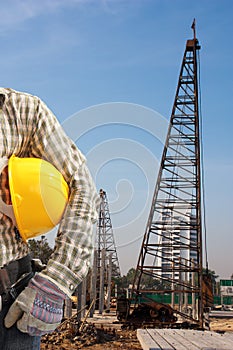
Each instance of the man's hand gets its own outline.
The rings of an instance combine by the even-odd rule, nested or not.
[[[54,331],[60,323],[63,315],[63,303],[66,296],[63,292],[59,290],[57,286],[45,278],[38,275],[35,276],[24,290],[17,298],[10,308],[5,318],[5,325],[8,329],[17,322],[17,328],[22,332],[27,333],[32,336],[39,336]]]

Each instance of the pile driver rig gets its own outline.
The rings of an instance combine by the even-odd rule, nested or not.
[[[202,182],[201,175],[201,138],[199,114],[199,84],[198,80],[199,72],[198,52],[201,48],[196,37],[195,19],[192,26],[193,32],[193,39],[187,41],[181,67],[167,135],[148,220],[137,264],[132,290],[131,299],[118,298],[117,313],[118,319],[126,325],[137,326],[150,325],[162,327],[178,327],[203,328],[205,306],[210,306],[213,298],[210,280],[203,272],[202,249],[202,207],[203,203],[201,186]],[[145,286],[145,277],[148,282]]]

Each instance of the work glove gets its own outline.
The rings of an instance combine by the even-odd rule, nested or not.
[[[28,286],[24,289],[11,306],[5,318],[5,325],[8,329],[17,322],[17,328],[22,332],[27,333],[32,336],[39,336],[54,331],[61,322],[63,315],[63,307],[64,299],[67,297],[55,284],[39,275],[35,275],[33,279],[29,282]]]

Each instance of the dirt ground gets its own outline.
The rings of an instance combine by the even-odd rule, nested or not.
[[[61,327],[58,332],[47,335],[42,338],[41,349],[56,350],[71,350],[75,349],[94,350],[111,350],[115,349],[129,350],[127,349],[136,350],[142,349],[136,335],[136,330],[123,330],[119,327],[117,328],[110,324],[106,327],[102,325],[95,325],[88,323],[84,324],[80,333],[79,328],[81,326],[74,322],[68,322]],[[210,326],[210,331],[227,332],[233,332],[233,319],[211,319]]]

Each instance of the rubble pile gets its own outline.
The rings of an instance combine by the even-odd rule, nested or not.
[[[102,350],[104,345],[104,349],[141,349],[140,343],[137,339],[135,331],[130,331],[118,329],[111,327],[105,327],[102,325],[95,325],[91,323],[78,322],[73,318],[71,318],[62,323],[56,331],[50,334],[44,335],[41,340],[41,350],[62,350],[85,349]]]

